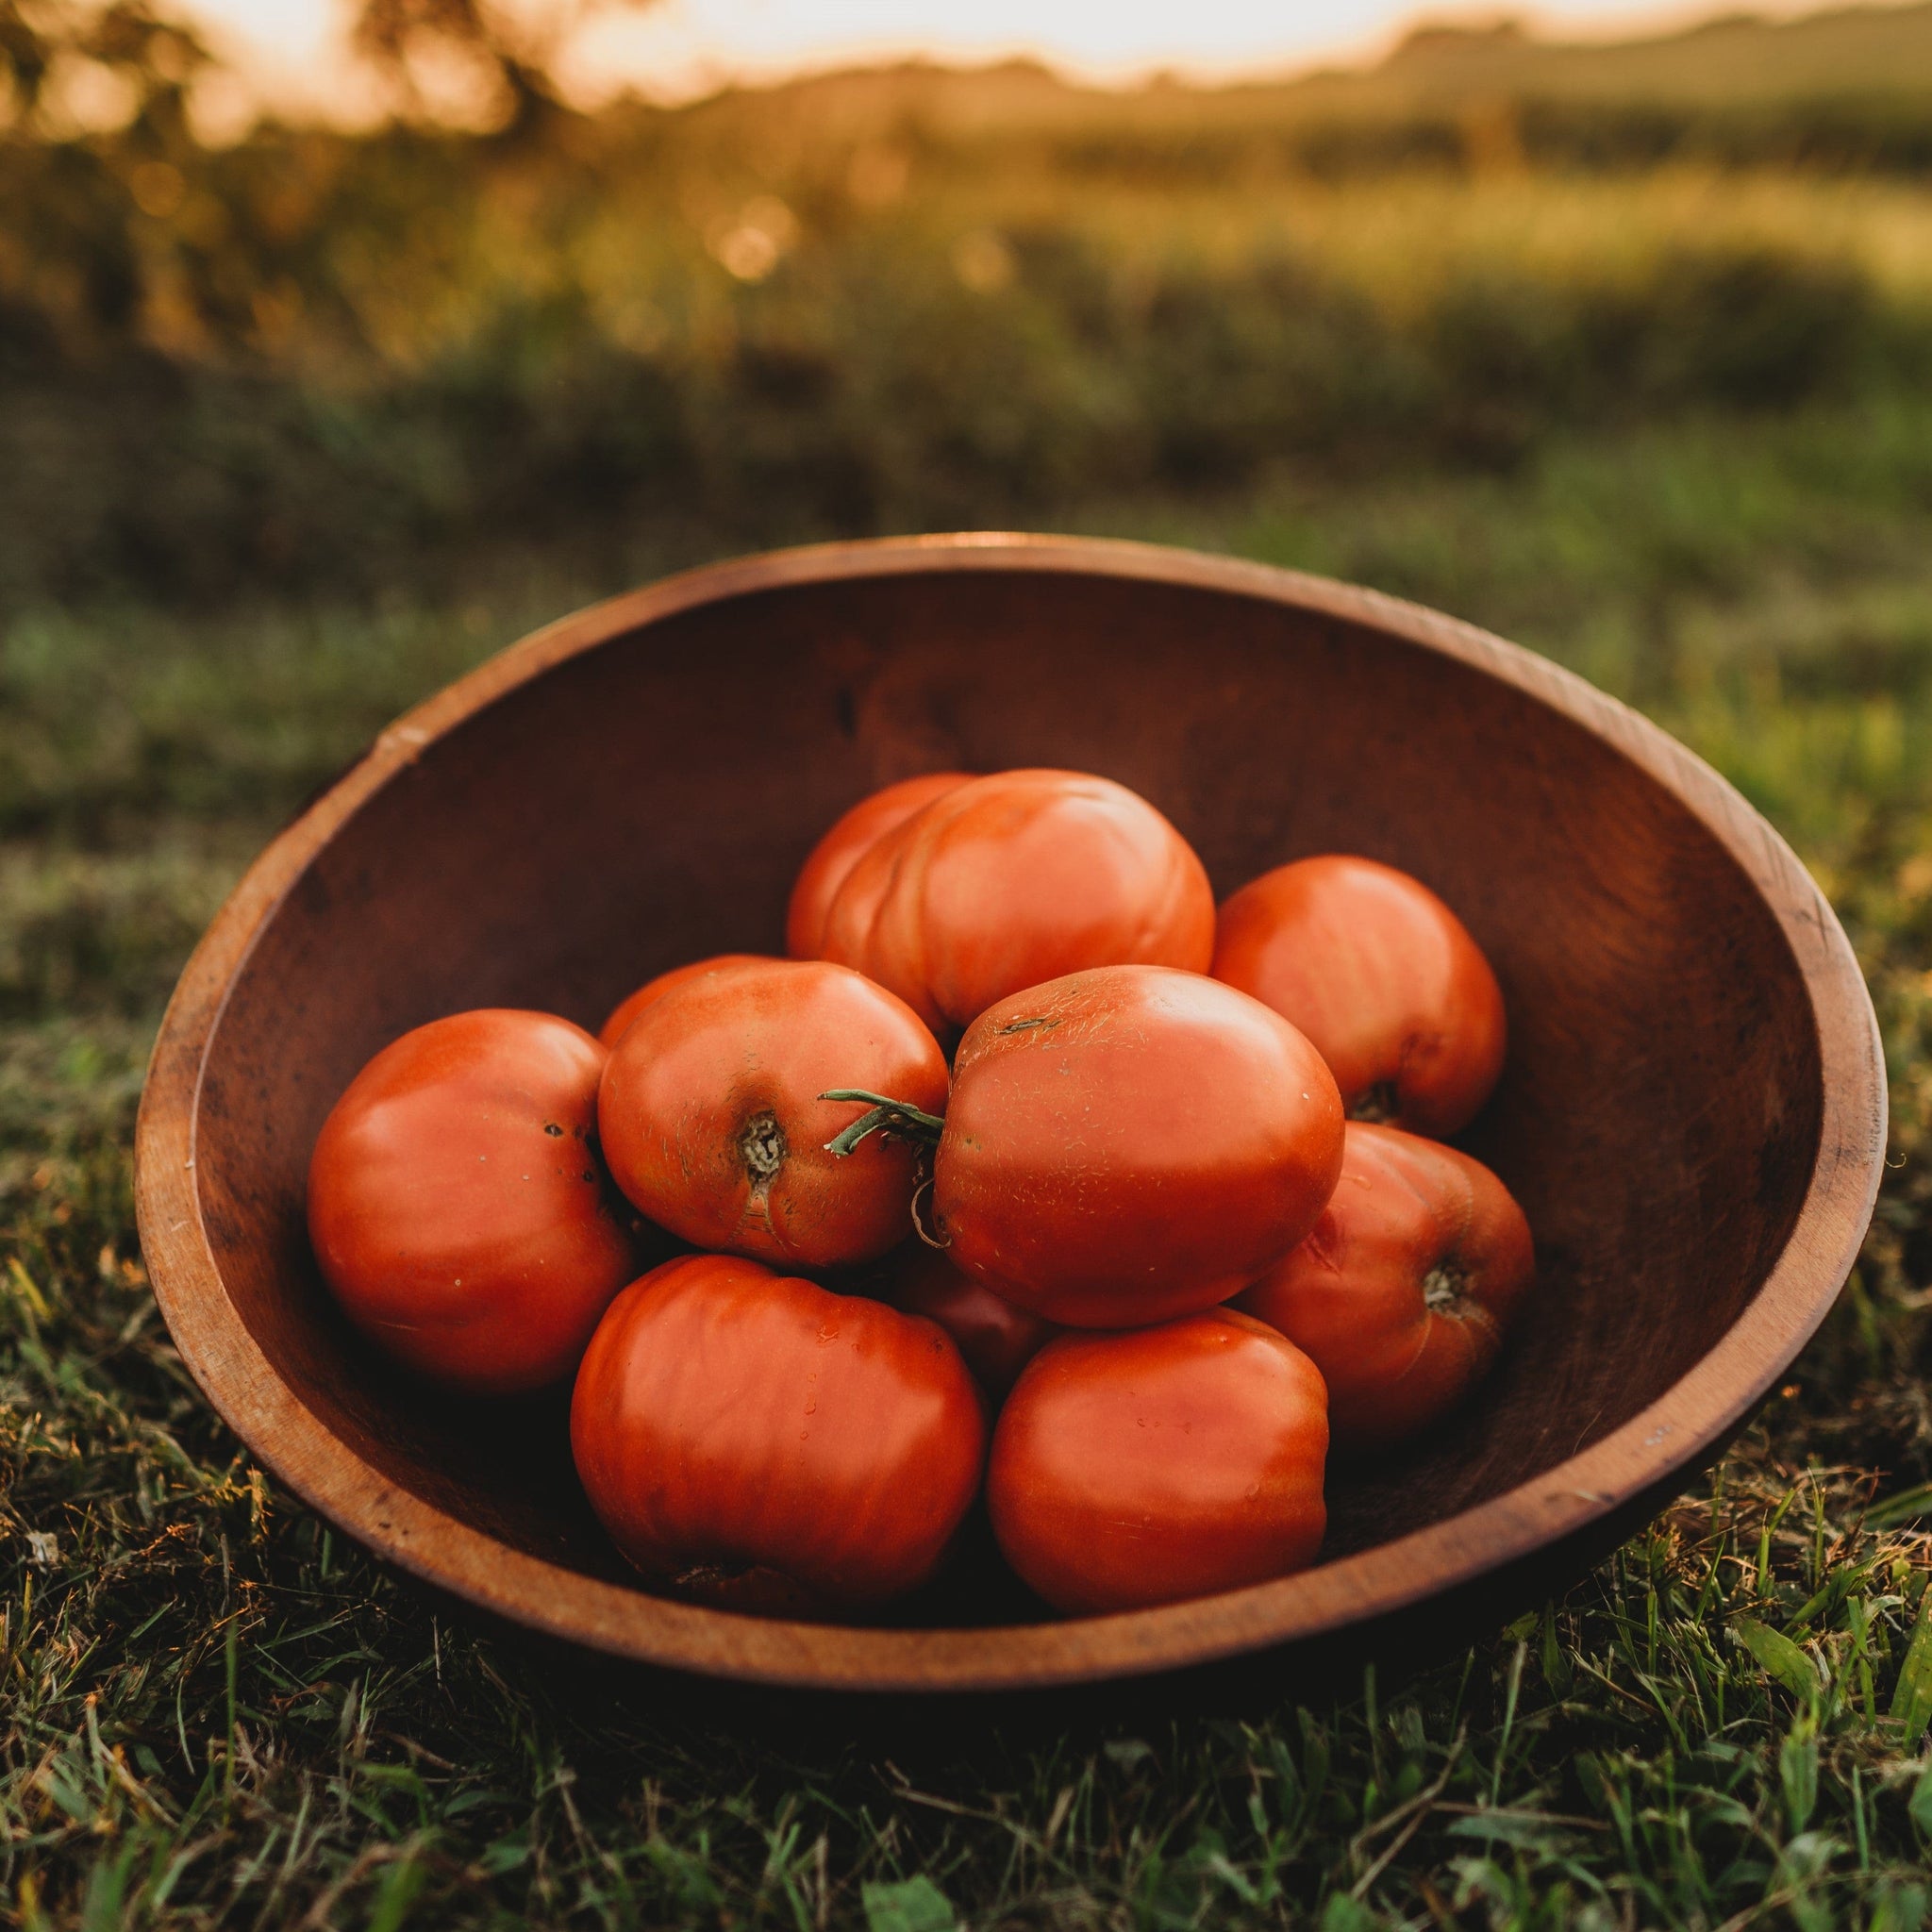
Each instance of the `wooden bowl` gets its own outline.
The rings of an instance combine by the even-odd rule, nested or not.
[[[1661,732],[1562,670],[1467,625],[1362,590],[1216,558],[1127,544],[980,535],[832,546],[737,561],[672,579],[541,630],[408,715],[258,858],[182,975],[157,1045],[137,1133],[140,1226],[157,1296],[187,1364],[254,1455],[325,1517],[401,1569],[509,1622],[648,1664],[768,1684],[876,1690],[1013,1689],[1144,1674],[1504,1613],[1582,1568],[1732,1436],[1821,1322],[1855,1259],[1882,1169],[1886,1091],[1873,1008],[1837,919],[1782,840],[1727,784]],[[428,1397],[394,1376],[351,1335],[320,1287],[304,1237],[304,1173],[320,1122],[359,1065],[405,1028],[481,1005],[554,1008],[591,1027],[644,976],[710,952],[779,949],[789,883],[821,829],[861,793],[921,770],[1033,765],[1106,773],[1149,796],[1195,844],[1221,893],[1297,855],[1365,853],[1418,874],[1460,912],[1498,970],[1511,1016],[1507,1073],[1468,1142],[1514,1189],[1537,1232],[1541,1285],[1495,1376],[1459,1419],[1391,1464],[1333,1476],[1327,1560],[1302,1575],[1153,1612],[1054,1622],[1009,1583],[956,1580],[881,1627],[818,1626],[712,1612],[652,1595],[612,1555],[574,1483],[558,1400],[495,1407]]]

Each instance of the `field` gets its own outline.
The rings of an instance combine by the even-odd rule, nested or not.
[[[0,1921],[29,1926],[760,1925],[930,1932],[952,1926],[1919,1927],[1932,1894],[1932,182],[1910,144],[1926,102],[1869,79],[1914,72],[1897,37],[1846,75],[1765,29],[1729,44],[1723,71],[1771,76],[1741,102],[1695,80],[1707,40],[1584,71],[1489,40],[1407,58],[1538,60],[1506,149],[1444,85],[1338,103],[1147,97],[1105,110],[1023,75],[966,89],[934,75],[560,128],[535,143],[273,133],[228,152],[15,138],[0,167],[35,194],[0,205]],[[396,711],[539,621],[654,572],[768,540],[1004,520],[1218,547],[1369,582],[1495,626],[1638,704],[1727,774],[1790,839],[1840,909],[1874,987],[1894,1089],[1890,1171],[1861,1264],[1829,1324],[1728,1460],[1575,1590],[1440,1668],[1387,1659],[1357,1685],[1222,1716],[880,1738],[672,1712],[448,1620],[378,1572],[255,1471],[186,1378],[151,1305],[131,1221],[128,1144],[146,1048],[186,952],[252,853]],[[1667,151],[1577,160],[1583,128],[1675,128]],[[118,310],[84,248],[121,237],[141,269]],[[1928,30],[1924,8],[1853,16],[1833,43]],[[1821,127],[1885,129],[1863,157],[1793,153]]]

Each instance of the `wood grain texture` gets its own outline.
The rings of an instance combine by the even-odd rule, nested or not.
[[[138,1210],[157,1298],[192,1372],[258,1457],[322,1513],[404,1570],[512,1623],[654,1665],[815,1688],[983,1690],[1074,1683],[1395,1630],[1433,1604],[1499,1613],[1577,1567],[1734,1433],[1823,1319],[1856,1257],[1882,1169],[1886,1094],[1874,1017],[1838,921],[1783,841],[1726,784],[1655,727],[1557,668],[1471,627],[1366,591],[1242,563],[1144,546],[991,534],[842,545],[750,558],[673,579],[552,625],[415,710],[259,858],[184,972],[155,1052],[137,1135]],[[1456,908],[1498,969],[1512,1023],[1505,1082],[1465,1143],[1505,1175],[1537,1231],[1543,1286],[1483,1399],[1449,1427],[1384,1466],[1337,1474],[1325,1562],[1296,1578],[1161,1610],[1071,1623],[1044,1620],[1016,1586],[959,1573],[930,1588],[891,1628],[852,1629],[728,1617],[649,1595],[608,1549],[571,1477],[558,1399],[478,1408],[409,1390],[357,1343],[320,1289],[302,1233],[302,1178],[320,1121],[359,1065],[404,1028],[480,1004],[546,1007],[591,1025],[643,977],[707,952],[778,950],[789,883],[821,829],[866,791],[923,770],[1032,765],[1092,769],[1143,791],[1193,841],[1222,895],[1267,867],[1320,850],[1357,851],[1415,872]]]

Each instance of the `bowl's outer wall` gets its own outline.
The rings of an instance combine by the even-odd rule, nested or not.
[[[1371,623],[1212,585],[1140,581],[1094,570],[932,569],[786,584],[700,602],[558,661],[433,737],[339,824],[266,916],[212,1025],[194,1111],[192,1155],[200,1217],[225,1291],[275,1378],[385,1483],[514,1548],[591,1577],[626,1580],[579,1498],[556,1403],[485,1415],[422,1396],[375,1363],[334,1313],[309,1262],[301,1206],[308,1156],[325,1111],[367,1057],[405,1029],[441,1013],[485,1004],[553,1008],[593,1027],[623,994],[661,968],[717,950],[779,950],[789,883],[823,826],[871,788],[925,769],[1050,765],[1103,772],[1149,796],[1197,847],[1221,894],[1273,865],[1321,850],[1363,852],[1419,874],[1457,909],[1499,971],[1512,1027],[1506,1080],[1468,1141],[1516,1191],[1537,1233],[1541,1286],[1484,1398],[1446,1431],[1383,1468],[1334,1475],[1330,1555],[1363,1550],[1511,1491],[1629,1422],[1694,1366],[1737,1319],[1787,1244],[1819,1157],[1824,1088],[1814,1005],[1784,929],[1734,856],[1672,790],[1608,741],[1512,683]],[[985,1622],[1026,1613],[1000,1593],[941,1592],[918,1621]]]

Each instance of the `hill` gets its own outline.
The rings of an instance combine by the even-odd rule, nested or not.
[[[1374,67],[1209,88],[1164,78],[1127,92],[1079,85],[1029,61],[969,69],[918,63],[821,74],[765,88],[738,88],[689,108],[658,112],[691,127],[785,125],[816,141],[858,140],[911,130],[937,146],[1043,145],[1059,160],[1150,164],[1190,148],[1202,159],[1226,160],[1231,149],[1270,147],[1319,168],[1428,158],[1430,129],[1449,132],[1442,155],[1453,158],[1471,123],[1509,110],[1532,158],[1652,161],[1681,146],[1734,160],[1848,160],[1874,166],[1932,167],[1932,3],[1846,8],[1779,22],[1735,14],[1673,34],[1609,42],[1544,40],[1509,22],[1491,28],[1422,26]]]

